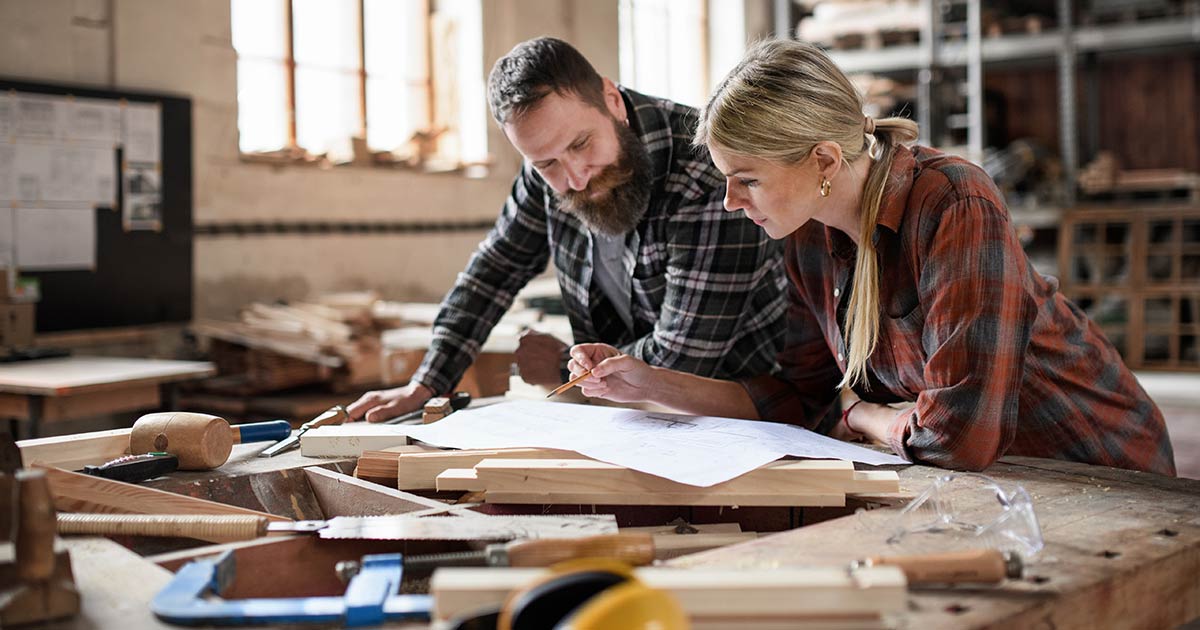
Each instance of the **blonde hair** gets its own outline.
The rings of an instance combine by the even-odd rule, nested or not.
[[[862,97],[846,76],[822,50],[799,41],[774,39],[755,44],[738,65],[719,84],[700,113],[694,146],[716,145],[733,153],[790,165],[805,159],[817,143],[827,141],[837,142],[847,165],[867,152],[872,159],[863,193],[860,220],[861,234],[845,325],[847,330],[847,367],[839,388],[865,383],[866,363],[877,345],[879,325],[879,266],[873,236],[883,192],[896,148],[917,139],[918,127],[912,120],[894,117],[872,121],[864,117]]]

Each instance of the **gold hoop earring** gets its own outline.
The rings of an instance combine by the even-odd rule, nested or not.
[[[822,197],[828,197],[831,192],[832,185],[830,180],[822,177],[822,181],[820,185],[819,192]]]

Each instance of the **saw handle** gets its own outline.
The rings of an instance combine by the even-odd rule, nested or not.
[[[656,556],[653,538],[649,533],[624,533],[571,539],[537,539],[511,543],[506,546],[508,557],[508,565],[514,567],[543,567],[552,565],[562,561],[586,558],[601,558],[617,560],[635,566],[651,564]]]
[[[138,515],[116,514],[60,513],[57,516],[57,529],[59,534],[122,535],[197,538],[204,540],[229,542],[254,539],[266,535],[268,518],[251,515]]]
[[[867,566],[897,566],[903,571],[909,584],[998,583],[1008,578],[1021,577],[1022,567],[1020,556],[1010,552],[1003,552],[993,549],[978,549],[966,551],[935,554],[906,556],[879,556],[870,558],[860,564]]]

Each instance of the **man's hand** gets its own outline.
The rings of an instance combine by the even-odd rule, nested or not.
[[[421,384],[413,382],[404,386],[391,389],[367,392],[346,408],[352,421],[363,420],[370,422],[381,422],[418,409],[433,396],[433,392]]]
[[[636,358],[623,354],[614,347],[604,344],[578,344],[571,349],[568,365],[572,379],[590,370],[593,375],[578,384],[585,396],[602,398],[618,402],[639,402],[649,400],[655,388],[656,369]]]
[[[560,365],[562,357],[567,345],[552,335],[526,329],[519,337],[519,345],[515,355],[521,379],[530,384],[553,387],[561,383]]]

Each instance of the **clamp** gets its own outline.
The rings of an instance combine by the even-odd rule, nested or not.
[[[229,600],[210,598],[229,588],[235,576],[235,561],[231,549],[214,559],[197,560],[185,565],[151,602],[151,610],[161,621],[183,626],[277,624],[324,624],[339,623],[346,627],[378,626],[386,621],[406,620],[429,621],[433,599],[428,595],[400,595],[403,560],[401,554],[385,554],[364,556],[356,574],[352,576],[343,597],[264,598]]]

